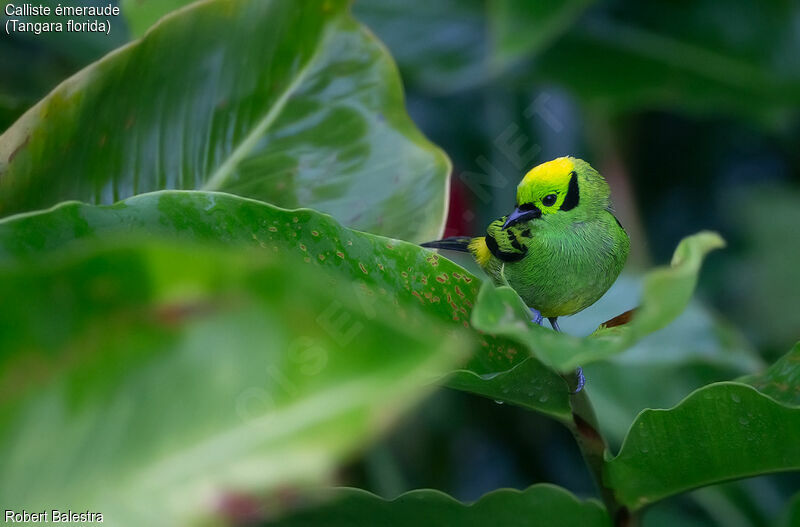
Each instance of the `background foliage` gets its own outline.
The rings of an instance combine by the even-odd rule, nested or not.
[[[567,428],[568,409],[563,380],[524,352],[528,337],[535,357],[547,362],[547,333],[515,339],[490,317],[475,325],[506,337],[479,336],[464,326],[478,297],[478,277],[402,242],[349,231],[346,226],[416,243],[440,234],[449,162],[417,129],[447,153],[453,164],[446,234],[479,234],[490,219],[508,211],[519,175],[534,164],[566,153],[587,159],[609,179],[618,215],[632,237],[633,255],[624,275],[600,303],[561,324],[569,335],[587,336],[601,323],[638,304],[645,271],[667,261],[681,239],[704,228],[719,230],[729,247],[710,255],[697,282],[699,292],[672,324],[642,338],[626,352],[586,365],[587,388],[614,453],[610,475],[632,507],[692,487],[797,464],[797,363],[798,317],[800,244],[795,233],[800,216],[798,137],[800,99],[799,6],[792,2],[665,2],[476,0],[427,2],[356,0],[350,16],[345,2],[232,2],[210,1],[171,17],[121,53],[93,62],[144,33],[160,16],[189,1],[131,0],[109,37],[85,34],[0,37],[0,131],[0,210],[3,215],[40,209],[71,199],[113,206],[66,204],[0,222],[0,281],[5,299],[25,299],[0,316],[2,418],[0,447],[16,460],[0,483],[3,496],[32,497],[31,506],[50,502],[92,437],[109,442],[132,427],[161,429],[185,407],[131,406],[169,377],[186,380],[172,388],[206,411],[172,424],[185,435],[158,434],[129,456],[102,450],[105,463],[118,464],[133,495],[108,493],[101,469],[86,472],[74,492],[141,522],[140,499],[168,498],[176,519],[191,511],[192,482],[205,473],[265,493],[259,507],[235,492],[214,506],[235,521],[299,505],[265,478],[264,471],[285,474],[285,481],[330,480],[391,498],[424,486],[470,502],[501,486],[527,490],[489,494],[471,508],[473,521],[523,503],[568,522],[579,501],[582,521],[599,509],[591,481]],[[340,419],[304,422],[290,438],[317,454],[304,466],[274,437],[272,457],[243,448],[162,480],[175,495],[162,495],[137,471],[160,470],[162,455],[227,433],[238,400],[248,408],[234,423],[258,428],[259,418],[287,418],[280,408],[314,403],[353,370],[374,384],[343,397]],[[793,525],[798,515],[798,474],[781,474],[709,486],[647,508],[643,525]],[[287,518],[291,525],[310,525],[358,510],[415,521],[463,516],[464,506],[436,492],[411,493],[392,503],[360,491],[343,491],[342,500]],[[709,426],[721,456],[698,468],[691,444],[671,443],[687,412]],[[321,313],[368,328],[355,344],[308,332]],[[362,450],[395,417],[432,388],[430,376],[460,366],[447,383],[458,390],[438,390],[380,441]],[[281,375],[243,380],[275,391],[242,393],[230,376],[244,364]],[[396,363],[369,356],[373,340],[386,333],[409,357]],[[653,452],[670,452],[672,491],[636,477],[659,470]],[[275,340],[269,349],[286,349],[308,337],[293,356],[253,357],[251,343]],[[76,349],[104,349],[138,373],[131,379],[94,354],[74,356]],[[218,190],[289,207],[309,207],[333,214],[294,213],[210,191]],[[48,483],[23,477],[34,461],[57,467]],[[240,336],[207,356],[198,353],[217,334]],[[61,81],[89,65],[15,125],[11,124]],[[67,434],[60,453],[28,438]],[[773,467],[746,465],[745,446]],[[413,374],[428,354],[434,359],[424,380]],[[270,467],[256,476],[235,471],[236,465]],[[272,24],[297,30],[293,35],[263,30]],[[169,188],[202,192],[162,192],[131,198],[134,194]],[[130,379],[116,400],[112,380]],[[277,291],[257,287],[263,279],[286,286]],[[47,416],[53,428],[35,428],[36,416]],[[323,375],[307,375],[325,355]],[[737,379],[760,391],[734,384],[703,385]],[[319,432],[339,442],[315,445]],[[458,328],[457,344],[440,335]],[[210,386],[225,397],[204,400]],[[233,467],[221,475],[214,462]],[[706,479],[691,480],[692,467]]]

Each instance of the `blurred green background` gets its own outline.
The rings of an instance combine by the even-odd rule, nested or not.
[[[641,3],[614,1],[437,0],[356,0],[352,11],[385,43],[398,64],[405,86],[408,112],[425,134],[448,153],[454,164],[446,235],[479,234],[490,220],[510,210],[517,181],[531,166],[564,154],[587,159],[609,179],[618,216],[631,234],[633,248],[626,275],[599,304],[561,324],[568,331],[585,335],[599,323],[630,307],[637,290],[636,273],[653,265],[665,263],[680,238],[702,229],[718,229],[730,246],[712,255],[702,273],[697,301],[677,323],[652,336],[619,359],[587,368],[588,388],[614,447],[618,446],[631,419],[645,406],[671,406],[703,383],[731,378],[777,359],[800,338],[800,236],[797,232],[800,216],[800,4],[792,1],[728,2],[675,0]],[[526,411],[454,391],[440,390],[386,439],[341,472],[340,481],[390,497],[416,487],[434,487],[467,501],[499,486],[522,488],[536,482],[553,482],[584,496],[592,493],[591,479],[568,432],[553,422]],[[5,129],[25,110],[67,76],[130,39],[121,17],[109,37],[87,34],[0,38],[0,129]],[[645,514],[645,525],[772,525],[790,496],[800,487],[798,475],[785,474],[707,488],[659,504]]]

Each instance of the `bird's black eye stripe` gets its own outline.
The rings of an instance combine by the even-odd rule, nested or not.
[[[536,209],[536,206],[532,203],[524,203],[524,204],[517,206],[518,210],[523,211],[530,211]]]
[[[551,206],[555,204],[557,198],[556,194],[549,194],[542,199],[542,204],[545,206]]]
[[[579,204],[579,188],[577,175],[576,171],[572,171],[566,196],[559,210],[566,211],[571,210]]]

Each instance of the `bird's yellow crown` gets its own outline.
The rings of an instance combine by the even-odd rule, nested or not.
[[[517,191],[517,203],[520,204],[536,202],[547,194],[554,193],[565,195],[575,166],[574,160],[569,157],[560,157],[536,166],[527,173],[519,184]],[[548,213],[544,209],[542,213]]]

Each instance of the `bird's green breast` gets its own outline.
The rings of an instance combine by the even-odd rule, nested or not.
[[[497,282],[506,282],[515,289],[528,306],[536,308],[546,317],[556,317],[574,314],[593,304],[607,291],[617,278],[626,261],[630,245],[628,236],[612,214],[603,212],[599,218],[571,223],[555,224],[542,224],[531,230],[529,237],[521,242],[526,246],[525,256],[515,261],[504,261],[495,257],[487,266],[487,270]]]

